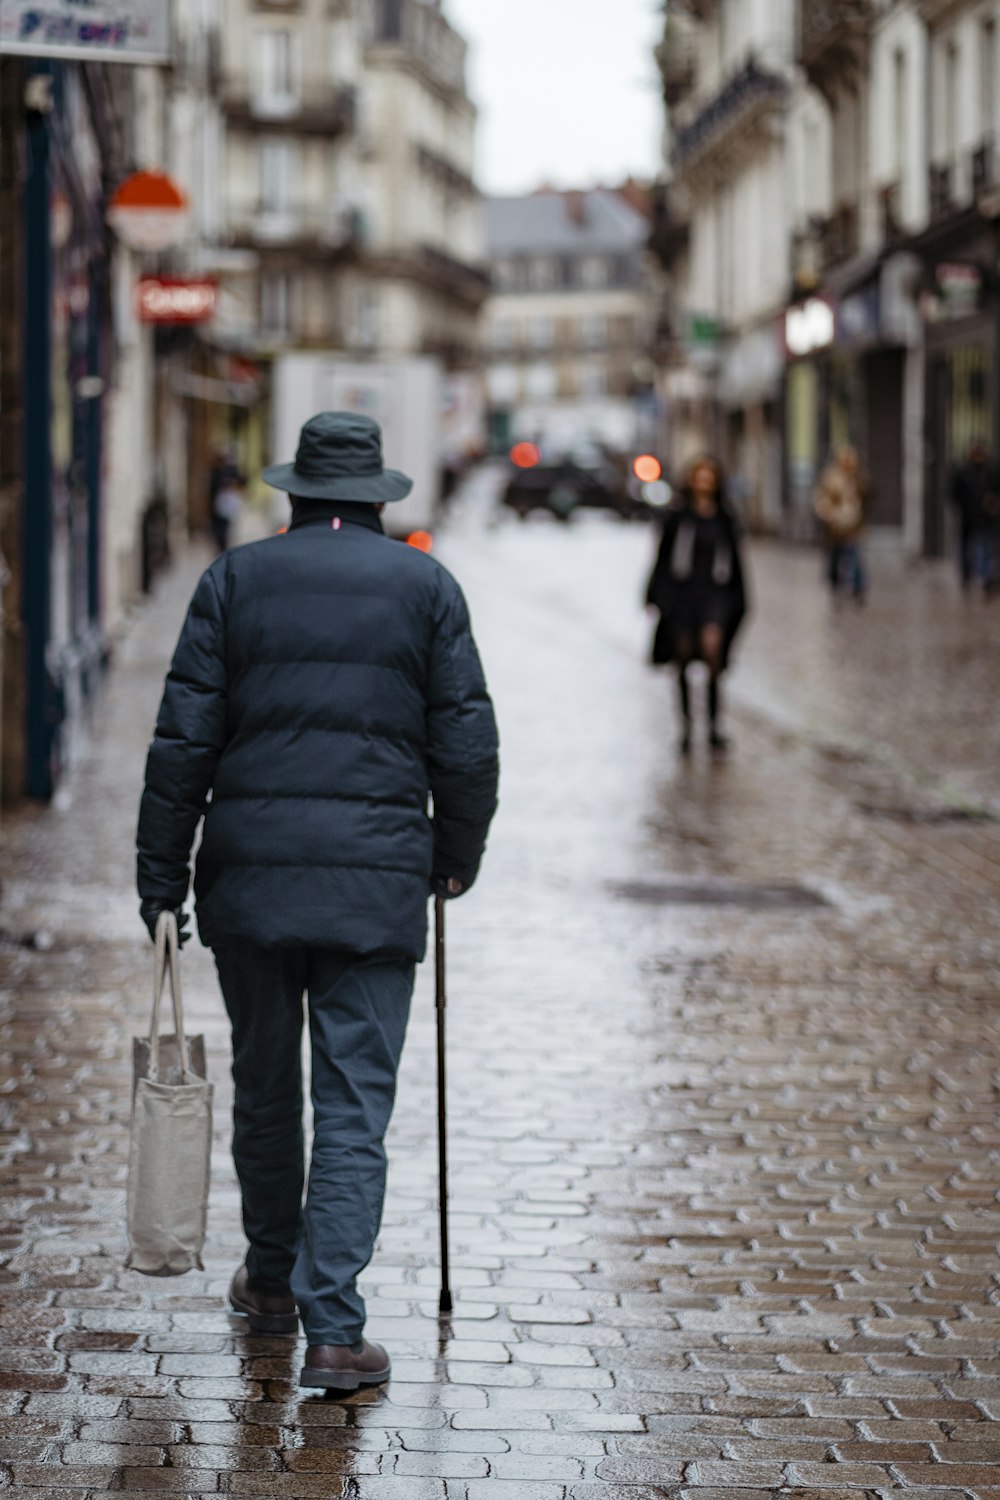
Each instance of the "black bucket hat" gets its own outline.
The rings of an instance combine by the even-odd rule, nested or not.
[[[411,491],[413,481],[400,471],[384,468],[380,427],[371,418],[352,412],[322,412],[308,420],[302,427],[295,462],[268,466],[261,476],[267,484],[294,497],[377,503],[401,500]]]

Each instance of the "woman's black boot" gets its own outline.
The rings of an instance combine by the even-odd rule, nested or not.
[[[718,726],[718,720],[720,704],[719,679],[715,676],[710,676],[708,682],[709,745],[715,751],[725,751],[728,747],[729,742],[727,737],[720,733]]]
[[[678,684],[682,726],[682,731],[678,744],[679,754],[687,756],[691,750],[691,716],[690,693],[686,670],[682,668],[678,674]]]

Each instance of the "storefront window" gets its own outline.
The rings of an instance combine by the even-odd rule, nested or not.
[[[948,399],[946,436],[949,464],[958,464],[965,460],[972,445],[980,441],[991,447],[991,415],[989,405],[989,377],[987,353],[983,345],[966,345],[953,351],[948,358]]]
[[[836,354],[831,357],[830,366],[829,436],[828,449],[831,456],[847,446],[853,445],[851,412],[852,408],[851,378],[852,374],[851,361],[847,356]]]
[[[818,384],[816,366],[811,362],[801,362],[789,366],[787,381],[787,448],[790,466],[790,477],[794,487],[807,486],[811,483],[818,461],[817,444]]]

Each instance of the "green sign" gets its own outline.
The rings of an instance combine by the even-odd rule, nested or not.
[[[691,343],[708,348],[715,348],[721,340],[721,329],[718,320],[711,315],[693,312],[689,316],[689,328],[688,335]]]

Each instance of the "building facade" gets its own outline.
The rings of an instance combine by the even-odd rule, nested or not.
[[[948,496],[951,475],[976,440],[999,449],[997,368],[1000,60],[997,0],[800,0],[791,8],[767,7],[774,38],[768,133],[775,188],[753,188],[757,210],[773,214],[768,266],[761,263],[760,245],[732,217],[722,236],[746,262],[745,275],[758,289],[759,322],[739,300],[733,276],[723,270],[716,300],[706,311],[706,266],[713,267],[712,225],[725,226],[725,208],[707,209],[698,169],[699,135],[724,142],[740,75],[737,58],[726,69],[724,36],[749,38],[758,96],[766,68],[762,8],[753,0],[671,4],[660,59],[667,115],[667,147],[659,251],[672,273],[674,306],[661,364],[675,434],[688,445],[693,435],[718,447],[744,480],[751,520],[791,536],[812,536],[811,496],[818,472],[840,446],[856,446],[872,478],[871,526],[910,555],[938,555],[952,544]],[[756,479],[730,433],[727,364],[750,335],[766,338],[770,357],[778,366],[761,422],[779,459],[769,501],[754,502]],[[732,161],[718,180],[718,194],[737,198],[745,169]]]
[[[649,423],[652,382],[650,319],[653,308],[646,259],[649,219],[632,194],[603,189],[567,193],[544,189],[531,194],[487,199],[487,230],[493,285],[486,312],[487,378],[492,443],[500,451],[517,439],[542,440],[560,448],[595,438],[625,451],[641,441]]]
[[[0,44],[0,200],[5,228],[0,270],[0,605],[4,611],[2,797],[52,797],[71,758],[122,619],[177,543],[208,521],[212,459],[227,447],[252,481],[270,455],[269,377],[273,359],[286,350],[318,349],[370,360],[432,354],[452,376],[446,417],[456,445],[478,430],[479,313],[487,288],[481,205],[473,180],[475,113],[465,85],[465,45],[434,0],[177,0],[156,19],[156,56],[92,60],[79,56],[91,31],[83,22],[72,57],[37,55],[19,44],[6,13]],[[115,188],[141,171],[164,174],[189,204],[169,239],[142,249],[107,213]],[[151,277],[181,287],[194,280],[214,289],[212,319],[198,324],[169,316],[152,327],[136,296],[139,281]]]
[[[152,475],[123,460],[122,432],[139,452],[150,403],[152,348],[148,335],[138,334],[130,357],[130,300],[119,297],[127,258],[107,226],[108,195],[134,161],[136,107],[155,69],[59,55],[44,49],[0,54],[0,196],[3,224],[0,288],[0,595],[3,605],[1,795],[5,803],[52,797],[74,756],[96,697],[124,610],[142,591],[143,515],[152,493]]]
[[[661,387],[667,418],[666,446],[675,472],[696,452],[711,448],[722,456],[750,519],[763,528],[777,529],[781,511],[780,417],[783,363],[777,324],[787,298],[787,119],[793,87],[795,10],[792,0],[703,0],[669,7],[659,59],[667,108],[667,220],[681,218],[687,230],[665,246],[675,286],[671,335],[662,362]]]
[[[926,215],[923,226],[909,237],[908,247],[918,260],[917,300],[923,328],[925,457],[923,504],[919,517],[922,548],[933,556],[951,548],[954,519],[946,502],[950,472],[965,460],[973,443],[982,442],[995,454],[1000,446],[1000,385],[998,381],[998,327],[1000,300],[1000,4],[986,3],[957,5],[925,0],[917,8],[925,29],[933,105],[926,128]]]
[[[266,454],[268,435],[266,388],[269,362],[286,350],[315,349],[373,358],[433,353],[449,371],[472,371],[478,365],[478,319],[487,288],[480,200],[472,177],[476,114],[465,85],[466,46],[434,0],[223,0],[218,56],[220,107],[218,222],[205,228],[201,262],[220,279],[220,305],[205,360],[215,367],[236,355],[259,374],[261,401],[249,410],[231,412],[227,428],[213,424],[213,442],[234,436],[246,469],[255,471]]]
[[[905,539],[922,481],[906,437],[919,431],[922,409],[920,328],[913,296],[914,260],[904,247],[906,227],[918,225],[923,210],[915,166],[921,157],[922,36],[915,18],[896,6],[877,16],[866,0],[835,7],[800,0],[796,105],[788,142],[797,184],[792,203],[791,300],[787,316],[786,483],[788,529],[805,536],[811,527],[811,494],[819,469],[837,449],[852,445],[860,452],[873,484],[869,526],[897,540]]]

